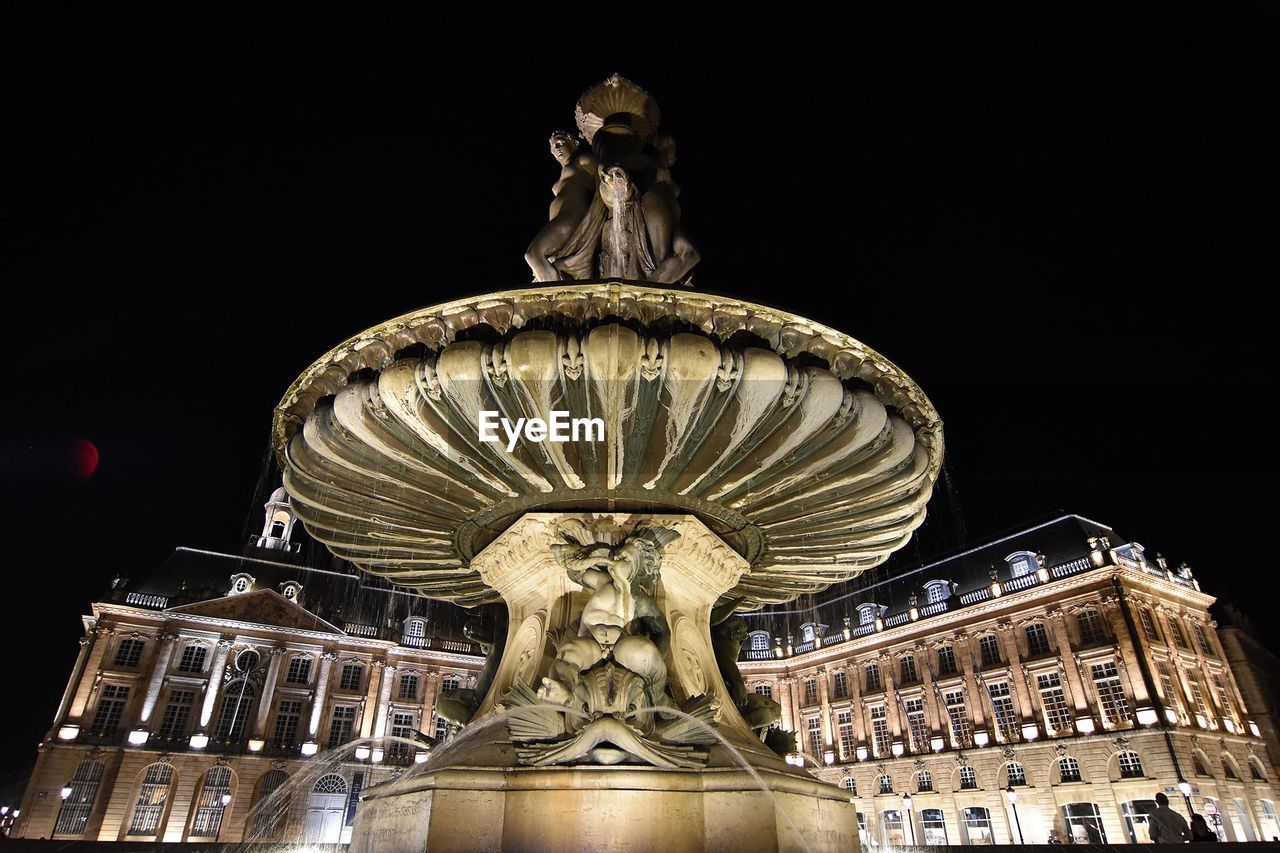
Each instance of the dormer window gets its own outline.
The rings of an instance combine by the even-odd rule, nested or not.
[[[250,575],[243,573],[232,575],[229,594],[234,595],[246,593],[252,589],[256,580]]]
[[[811,623],[804,623],[801,627],[801,639],[803,643],[808,643],[813,641],[815,637],[815,626]]]
[[[944,600],[950,597],[951,593],[951,585],[949,581],[945,580],[934,580],[926,583],[924,587],[926,592],[926,604],[933,604]]]
[[[415,617],[406,620],[404,628],[404,637],[412,639],[421,639],[425,637],[425,619]]]
[[[281,593],[287,600],[295,602],[298,600],[302,588],[301,584],[292,581],[284,583],[281,587]]]
[[[873,624],[879,612],[879,605],[872,603],[859,605],[857,609],[859,625],[862,626]]]
[[[749,646],[752,652],[767,652],[769,648],[769,634],[765,631],[756,631],[749,634]]]
[[[1019,551],[1009,555],[1004,559],[1010,568],[1011,577],[1016,578],[1032,573],[1039,567],[1035,552],[1025,551]]]

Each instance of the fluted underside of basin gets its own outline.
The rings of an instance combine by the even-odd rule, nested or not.
[[[779,354],[765,336],[709,333],[686,321],[673,327],[674,309],[640,323],[620,309],[568,324],[562,309],[544,329],[522,316],[523,330],[486,328],[489,340],[451,340],[434,349],[369,365],[329,397],[297,384],[282,406],[286,482],[295,510],[312,534],[340,556],[428,596],[470,605],[500,600],[470,567],[470,558],[525,512],[677,509],[695,514],[750,562],[751,570],[723,600],[743,610],[819,590],[884,561],[921,523],[942,456],[940,423],[915,385],[865,382],[858,373],[865,361],[844,364],[844,377],[806,351]],[[558,443],[521,440],[513,447],[479,441],[480,413],[488,409],[515,418],[550,418],[553,410],[604,421],[604,439]],[[743,329],[755,311],[769,310],[736,302]],[[632,287],[647,297],[668,292]],[[334,376],[327,366],[313,376]]]

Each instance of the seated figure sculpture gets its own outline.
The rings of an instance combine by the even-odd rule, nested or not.
[[[559,130],[552,133],[549,141],[551,154],[562,167],[560,177],[552,188],[553,195],[548,222],[534,238],[525,254],[525,258],[533,273],[534,281],[551,281],[560,279],[562,275],[550,259],[565,245],[586,216],[596,196],[597,186],[597,163],[591,151],[582,150],[578,139],[567,131]]]

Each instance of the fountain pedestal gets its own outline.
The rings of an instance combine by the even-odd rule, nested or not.
[[[474,558],[472,566],[505,600],[510,615],[505,648],[491,687],[462,736],[403,778],[368,790],[357,817],[351,851],[428,850],[458,850],[720,850],[855,849],[857,817],[846,793],[790,766],[764,745],[738,710],[720,672],[710,633],[712,607],[750,569],[745,559],[691,515],[606,513],[529,513],[518,520]],[[583,649],[597,646],[586,627],[601,609],[600,592],[571,579],[584,554],[588,563],[644,564],[653,581],[646,591],[637,579],[632,623],[643,620],[646,600],[660,611],[655,645],[631,627],[601,660],[583,659]],[[624,654],[627,639],[643,649],[662,647],[661,662],[652,668],[648,657]],[[642,695],[672,708],[668,714],[646,712]],[[603,692],[589,682],[608,669],[614,677]]]

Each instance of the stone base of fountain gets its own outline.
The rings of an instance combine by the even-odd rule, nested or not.
[[[736,702],[721,673],[735,674],[740,638],[730,639],[719,660],[711,638],[712,609],[750,568],[739,554],[691,514],[526,513],[473,559],[472,568],[506,601],[509,617],[506,639],[490,688],[461,734],[399,779],[368,789],[356,817],[351,851],[496,850],[857,850],[856,813],[845,792],[789,765],[760,741],[759,703],[743,701],[753,712],[749,723]]]
[[[741,768],[674,770],[645,767],[516,767],[501,769],[446,769],[370,790],[357,813],[350,853],[499,850],[524,851],[786,851],[858,851],[856,811],[842,790],[800,775],[759,769],[759,779]]]

